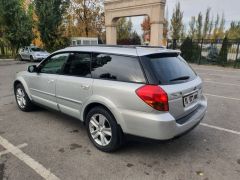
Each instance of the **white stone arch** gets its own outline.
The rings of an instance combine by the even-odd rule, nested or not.
[[[155,46],[161,45],[161,42],[163,38],[164,13],[166,0],[105,0],[104,4],[105,6],[105,18],[106,34],[107,44],[116,45],[117,42],[116,25],[117,20],[122,17],[143,16],[147,16],[150,18],[151,28],[151,32],[150,45]]]

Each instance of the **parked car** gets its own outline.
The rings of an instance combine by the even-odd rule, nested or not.
[[[33,62],[34,61],[41,61],[50,55],[48,52],[38,47],[32,46],[28,46],[26,47],[25,47],[21,49],[20,50],[18,56],[17,54],[17,59],[20,61],[24,60],[28,60]]]
[[[179,54],[177,51],[160,48],[104,46],[82,46],[80,47],[71,47],[60,50],[52,54],[38,65],[32,65],[28,67],[28,71],[18,73],[14,85],[14,90],[17,104],[21,111],[30,111],[38,104],[64,113],[83,121],[86,126],[89,138],[98,149],[108,152],[116,149],[122,144],[124,135],[131,135],[158,140],[165,140],[173,138],[189,131],[199,124],[205,114],[207,107],[207,102],[205,97],[202,92],[202,81],[199,77]]]

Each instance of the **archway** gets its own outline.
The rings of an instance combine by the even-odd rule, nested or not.
[[[107,44],[114,45],[118,44],[117,43],[116,23],[118,19],[122,17],[141,16],[148,16],[150,17],[151,27],[151,32],[150,45],[154,46],[158,46],[161,45],[161,42],[163,38],[164,13],[166,0],[147,0],[149,1],[143,0],[105,0],[104,4],[105,6],[105,18],[106,34]]]

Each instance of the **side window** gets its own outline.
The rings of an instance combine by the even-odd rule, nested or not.
[[[145,83],[145,79],[141,68],[138,59],[135,57],[122,56],[118,55],[98,54],[93,54],[92,65],[92,74],[94,78],[101,79],[106,79],[118,81],[129,82]]]
[[[64,68],[64,70],[63,74],[72,76],[85,77],[91,77],[90,65],[91,59],[91,54],[89,53],[79,52],[81,53],[71,53],[69,57],[69,59]]]
[[[64,53],[62,54],[58,54],[51,57],[45,61],[40,66],[40,73],[55,74],[60,74],[62,70],[63,65],[65,64],[69,56],[69,54],[68,53]]]

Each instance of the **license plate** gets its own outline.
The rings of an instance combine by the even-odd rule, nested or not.
[[[198,98],[198,91],[195,92],[190,94],[184,97],[183,96],[183,101],[184,107],[187,107],[194,103]]]

